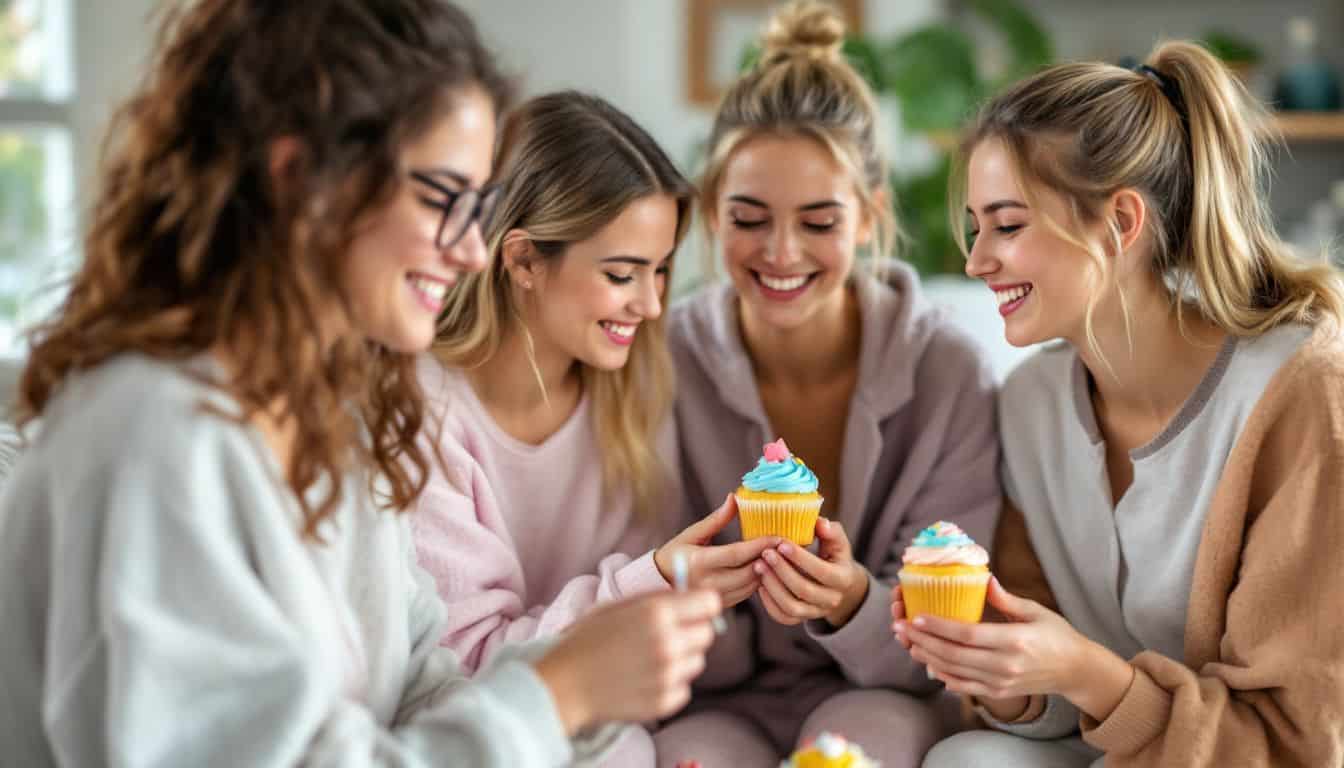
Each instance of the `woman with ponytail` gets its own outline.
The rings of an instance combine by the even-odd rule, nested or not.
[[[967,626],[924,616],[907,623],[900,600],[893,602],[896,635],[951,690],[969,695],[991,730],[961,733],[935,747],[925,766],[1325,766],[1344,762],[1344,636],[1336,626],[1344,592],[1344,514],[1344,346],[1338,330],[1344,303],[1339,277],[1328,266],[1298,260],[1273,232],[1266,204],[1263,112],[1211,54],[1190,42],[1163,43],[1135,72],[1100,63],[1061,64],[1020,83],[987,104],[965,139],[965,211],[972,234],[966,272],[985,281],[997,297],[1009,343],[1024,345],[1059,339],[1012,372],[1000,396],[1005,505],[997,533],[989,602],[1001,621]]]
[[[913,767],[944,732],[943,705],[956,703],[890,635],[889,603],[904,549],[921,529],[940,520],[953,521],[979,540],[989,541],[999,505],[993,378],[977,345],[924,299],[912,269],[890,258],[896,234],[874,98],[864,81],[840,53],[845,27],[832,5],[813,1],[786,5],[770,20],[759,62],[730,88],[716,116],[701,188],[701,208],[729,278],[679,302],[670,312],[669,333],[678,379],[677,415],[690,522],[736,487],[765,444],[780,437],[815,470],[824,502],[813,549],[785,542],[765,550],[755,567],[761,581],[755,597],[732,611],[732,630],[716,644],[687,714],[656,735],[661,766],[695,758],[705,765],[772,768],[799,743],[825,730],[842,732],[887,768]],[[720,540],[733,541],[742,536],[736,521]]]

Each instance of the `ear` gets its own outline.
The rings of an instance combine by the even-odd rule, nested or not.
[[[277,198],[284,199],[292,193],[296,181],[295,176],[304,151],[304,146],[299,138],[292,136],[281,136],[271,141],[268,149],[267,160],[268,177]]]
[[[1147,203],[1141,193],[1131,188],[1126,188],[1113,193],[1109,206],[1114,230],[1119,236],[1119,243],[1122,253],[1129,251],[1144,233],[1146,223]]]
[[[720,220],[717,205],[710,205],[701,207],[701,212],[704,218],[705,225],[708,229],[711,236],[717,238],[720,232]]]
[[[891,203],[886,189],[882,187],[870,189],[870,196],[872,203],[871,209],[865,208],[860,213],[859,223],[856,233],[856,245],[867,246],[873,239],[876,229],[877,221],[871,210],[882,210]]]
[[[509,274],[513,283],[527,289],[531,289],[536,281],[543,263],[534,250],[529,233],[521,229],[512,229],[507,232],[502,240],[501,257],[504,268]]]

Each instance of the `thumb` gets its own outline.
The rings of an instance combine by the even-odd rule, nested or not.
[[[1016,596],[1008,592],[1001,584],[996,577],[991,576],[987,597],[987,602],[1005,617],[1013,621],[1020,622],[1031,621],[1037,614],[1041,606],[1034,601]]]
[[[850,557],[850,542],[841,524],[819,516],[816,525],[816,534],[820,541],[818,556],[829,561],[833,561],[841,557]]]
[[[735,497],[730,492],[722,505],[701,519],[686,528],[676,539],[696,544],[705,544],[726,527],[737,514],[737,507]]]

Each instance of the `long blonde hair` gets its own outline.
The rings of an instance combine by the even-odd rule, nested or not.
[[[491,359],[508,333],[522,333],[531,359],[531,338],[513,298],[509,273],[501,257],[505,234],[518,228],[530,234],[530,248],[547,261],[562,258],[569,244],[591,238],[634,201],[659,194],[674,198],[678,214],[676,241],[680,245],[689,222],[694,190],[655,142],[635,121],[598,97],[574,92],[562,92],[533,98],[511,113],[501,131],[498,176],[506,181],[502,198],[484,233],[493,264],[486,271],[467,276],[449,293],[434,351],[439,360],[453,367],[473,367]],[[591,399],[603,462],[604,486],[609,494],[625,483],[631,492],[637,517],[652,524],[667,472],[655,449],[655,435],[670,417],[674,379],[661,316],[635,337],[627,365],[612,372],[581,365],[582,384]],[[535,359],[530,360],[545,395]]]
[[[1192,42],[1174,41],[1157,45],[1142,68],[1133,71],[1101,62],[1055,65],[1025,80],[989,102],[966,133],[955,174],[950,210],[962,253],[968,252],[963,225],[966,165],[972,150],[988,139],[1000,140],[1014,161],[1020,180],[1037,182],[1065,197],[1074,221],[1049,223],[1055,231],[1091,253],[1102,275],[1107,274],[1103,254],[1068,231],[1101,218],[1104,201],[1121,188],[1137,189],[1147,202],[1155,244],[1151,268],[1167,290],[1180,322],[1188,306],[1228,334],[1253,337],[1287,322],[1339,321],[1344,314],[1344,289],[1333,267],[1300,259],[1275,233],[1266,199],[1269,164],[1265,110],[1209,51]],[[1099,292],[1094,292],[1085,317],[1088,343],[1100,354],[1091,323]],[[1119,234],[1112,225],[1111,246],[1118,249]],[[1127,326],[1130,320],[1122,292],[1120,299]]]
[[[878,140],[878,108],[871,88],[841,54],[846,24],[833,6],[818,0],[798,0],[779,9],[771,18],[761,40],[762,51],[756,65],[730,86],[720,104],[707,147],[707,160],[700,182],[700,206],[707,223],[713,213],[728,158],[746,141],[759,135],[798,136],[812,139],[829,151],[835,161],[852,175],[861,205],[875,224],[870,266],[879,275],[900,234],[891,206],[893,195],[888,176],[888,165]]]

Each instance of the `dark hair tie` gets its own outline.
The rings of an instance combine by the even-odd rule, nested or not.
[[[1185,104],[1179,85],[1175,80],[1147,64],[1138,66],[1134,71],[1147,77],[1158,84],[1163,94],[1176,110],[1183,123],[1188,123],[1188,116]]]

